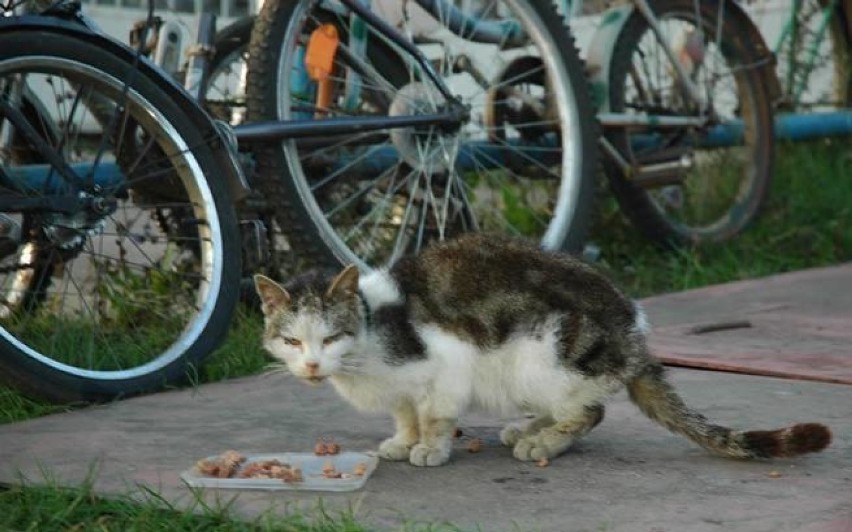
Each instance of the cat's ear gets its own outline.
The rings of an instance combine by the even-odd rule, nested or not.
[[[332,298],[336,296],[350,296],[357,293],[358,287],[359,272],[356,265],[351,264],[334,278],[326,292],[326,298]]]
[[[291,298],[288,292],[276,282],[269,278],[261,274],[256,274],[254,277],[255,286],[257,293],[261,300],[263,313],[268,314],[274,309],[288,306]]]

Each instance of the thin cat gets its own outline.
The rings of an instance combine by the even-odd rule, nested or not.
[[[389,411],[395,420],[396,434],[380,443],[379,456],[389,460],[408,460],[416,466],[440,466],[449,460],[457,419],[467,407],[477,406],[503,414],[519,410],[536,416],[525,424],[511,424],[500,431],[501,442],[513,448],[514,457],[526,461],[554,458],[597,425],[604,416],[604,401],[625,385],[632,401],[650,418],[715,453],[736,458],[788,457],[823,450],[831,441],[830,429],[818,423],[799,424],[776,430],[744,432],[713,424],[699,413],[688,408],[665,377],[662,365],[648,352],[646,319],[641,309],[595,269],[568,256],[542,250],[521,240],[473,234],[432,246],[417,256],[403,258],[390,268],[362,275],[351,265],[335,276],[315,272],[295,278],[285,288],[261,275],[254,276],[265,319],[264,347],[296,376],[317,383],[327,378],[341,395],[359,409]]]

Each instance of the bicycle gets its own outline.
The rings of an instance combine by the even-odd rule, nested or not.
[[[597,133],[588,83],[569,30],[549,0],[502,0],[486,3],[477,15],[444,1],[417,0],[420,26],[353,0],[334,2],[265,1],[251,34],[247,77],[248,121],[234,130],[241,144],[252,144],[258,168],[258,186],[277,207],[276,213],[295,251],[320,266],[354,262],[364,267],[381,267],[433,240],[472,230],[503,232],[537,239],[545,248],[581,251],[591,209],[597,157]],[[318,61],[317,70],[305,67],[305,59]]]
[[[773,68],[773,58],[755,25],[740,6],[728,0],[697,1],[693,0],[635,0],[624,6],[607,10],[586,54],[602,112],[597,116],[603,128],[604,168],[611,188],[623,212],[646,237],[663,246],[695,245],[726,240],[738,234],[757,216],[770,188],[774,159],[773,104],[779,91]]]
[[[225,336],[237,299],[240,275],[240,240],[234,205],[248,190],[227,140],[221,131],[184,91],[136,51],[91,29],[75,3],[56,3],[38,14],[11,15],[22,3],[5,3],[0,23],[0,240],[0,379],[50,401],[99,401],[154,390],[183,379]]]
[[[531,183],[494,156],[474,169],[483,174],[502,172],[484,191],[478,179],[424,156],[442,152],[428,147],[429,131],[422,126],[405,134],[382,131],[329,141],[285,141],[280,145],[258,145],[259,186],[288,216],[289,237],[296,250],[320,263],[353,262],[372,265],[389,263],[404,250],[419,248],[430,232],[441,238],[483,218],[499,230],[523,233],[509,216],[526,210],[539,219],[526,234],[541,235],[544,247],[562,247],[549,238],[548,218],[536,212],[535,205],[554,211],[541,198],[558,197],[544,187],[525,197],[517,193]],[[768,191],[773,159],[770,58],[758,33],[739,9],[731,8],[735,22],[710,26],[710,10],[694,19],[730,39],[740,29],[755,42],[757,51],[744,50],[750,63],[740,66],[734,98],[725,117],[710,105],[703,106],[699,89],[685,69],[675,64],[670,79],[682,107],[645,109],[643,117],[610,107],[609,98],[603,98],[606,111],[598,117],[604,127],[605,167],[622,208],[645,233],[656,241],[683,243],[727,239],[738,233],[757,213]],[[428,75],[404,59],[410,52],[376,29],[365,32],[364,25],[378,27],[388,16],[351,3],[277,1],[265,3],[252,38],[248,76],[250,121],[268,121],[235,128],[238,139],[273,141],[290,134],[303,136],[307,122],[298,131],[274,122],[321,120],[351,112],[373,115],[390,114],[395,97],[402,112],[425,113],[410,101],[435,110],[442,94],[398,94],[404,87],[430,81]],[[465,45],[490,31],[497,48],[520,18],[503,2],[479,2],[483,17],[461,10],[444,0],[407,2],[428,12],[439,35],[431,35],[403,17],[397,20],[415,44],[427,50],[448,81],[467,74],[481,87],[507,85],[500,98],[486,97],[475,105],[490,136],[470,125],[461,146],[475,137],[521,152],[499,138],[507,133],[518,147],[548,135],[542,119],[550,101],[540,95],[548,90],[536,72],[542,68],[538,56],[503,59],[503,71],[485,77],[471,68],[469,54],[453,50],[452,38],[472,32]],[[699,148],[730,147],[745,139],[749,165],[726,173],[733,187],[710,214],[685,200],[682,183],[705,183],[711,178],[688,176],[689,168],[706,155]],[[309,78],[302,61],[316,28],[333,25],[336,45],[324,91],[325,103],[319,101],[318,82]],[[445,181],[447,173],[456,181],[458,193],[442,188],[444,203],[431,209],[439,216],[451,202],[457,211],[456,228],[448,226],[449,217],[429,216],[429,200],[443,199],[430,190],[432,172]],[[400,170],[427,166],[419,157],[434,167],[423,172],[425,187],[405,190],[396,179]],[[617,91],[615,83],[598,75],[595,92]],[[662,210],[652,187],[663,191],[674,211]],[[644,22],[658,20],[646,2],[639,1]],[[741,99],[747,98],[750,112],[740,123],[737,107]],[[598,72],[625,72],[624,63],[613,70],[607,62]],[[577,12],[577,4],[563,4],[562,13]],[[557,18],[549,4],[534,7]],[[350,121],[337,132],[367,123]],[[667,18],[673,6],[665,5],[659,19]],[[671,52],[671,46],[658,36],[656,42]],[[698,222],[676,218],[698,215]],[[539,93],[531,97],[528,86],[535,86]],[[578,249],[579,238],[568,246]],[[323,133],[319,125],[311,135]]]

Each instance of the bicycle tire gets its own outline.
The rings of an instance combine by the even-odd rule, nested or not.
[[[637,229],[653,242],[664,247],[677,247],[725,241],[740,233],[758,214],[769,192],[774,165],[774,140],[772,98],[773,71],[765,66],[766,58],[760,34],[747,17],[729,9],[720,30],[721,46],[712,41],[705,43],[702,57],[693,71],[701,80],[699,87],[720,115],[720,121],[742,119],[744,127],[743,146],[700,149],[702,141],[710,129],[665,129],[640,132],[614,128],[607,131],[607,139],[630,162],[646,161],[673,164],[687,156],[693,167],[677,170],[663,180],[643,186],[610,159],[604,166],[609,183],[622,211]],[[616,41],[610,71],[609,96],[613,113],[629,111],[694,117],[696,112],[679,95],[671,66],[662,51],[650,49],[659,44],[642,14],[634,10]],[[717,1],[697,2],[690,0],[657,0],[653,8],[669,42],[677,35],[698,34],[696,18],[701,18],[703,36],[716,36]],[[657,137],[650,146],[635,148],[649,132]],[[654,59],[667,62],[655,70],[641,61]],[[727,80],[734,95],[726,102],[723,83]],[[714,65],[727,70],[724,75],[709,71]],[[656,72],[658,85],[645,72]]]
[[[80,197],[93,199],[78,210],[75,218],[53,210],[35,211],[23,234],[20,249],[42,254],[52,267],[38,270],[51,277],[39,295],[40,304],[27,309],[4,306],[0,323],[0,380],[25,392],[54,402],[101,401],[157,390],[187,380],[202,361],[223,340],[237,302],[240,274],[240,248],[236,219],[227,184],[218,175],[217,160],[202,133],[163,86],[89,36],[86,40],[56,31],[26,29],[0,32],[0,80],[20,79],[47,91],[61,124],[62,140],[51,147],[76,172],[108,171],[112,163],[121,177],[80,181]],[[17,183],[18,197],[51,199],[53,191],[28,189]],[[160,215],[180,220],[179,231],[164,230]],[[1,275],[22,270],[22,263],[4,264]],[[107,124],[91,119],[111,111],[117,119]],[[189,240],[194,251],[189,258],[181,254]],[[3,170],[26,171],[12,163]],[[10,289],[0,276],[6,297]],[[96,203],[105,208],[91,210]]]
[[[311,150],[302,139],[258,145],[255,150],[260,188],[274,204],[294,251],[309,265],[335,267],[342,263],[355,263],[367,268],[386,266],[404,253],[416,252],[429,241],[475,230],[509,233],[539,240],[545,248],[576,252],[582,250],[591,212],[597,162],[597,125],[584,68],[567,25],[548,0],[498,0],[492,14],[511,12],[527,34],[526,49],[488,55],[475,46],[465,60],[491,62],[480,93],[468,99],[460,76],[476,77],[469,72],[453,73],[462,54],[445,56],[440,74],[473,110],[473,119],[444,148],[413,140],[414,131],[379,132],[384,142],[358,147],[363,138],[355,134],[332,147],[324,160]],[[300,40],[333,13],[341,43],[347,44],[348,19],[333,8],[318,13],[309,11],[315,3],[290,0],[266,1],[256,21],[251,41],[247,90],[250,121],[292,119],[307,106],[309,115],[318,110],[304,99],[290,102],[293,58]],[[403,114],[435,110],[433,89],[424,88],[423,77],[396,47],[370,31],[366,57],[371,67],[358,108],[343,109],[344,85],[340,77],[348,64],[339,55],[335,57],[334,95],[330,109],[319,109],[321,116],[340,116],[357,112],[376,115]],[[329,180],[340,168],[326,165],[326,160],[340,160],[375,158],[379,168],[348,171],[346,177],[316,193],[311,188]],[[433,34],[418,41],[436,57],[449,52],[449,46]],[[495,92],[503,85],[519,94],[520,110],[513,115],[508,103]],[[542,63],[511,79],[506,74],[531,58]],[[489,147],[513,162],[505,164],[484,152]],[[545,163],[528,153],[544,153],[558,161]],[[449,152],[466,154],[466,167]],[[450,163],[427,158],[436,152]],[[420,137],[438,138],[432,129]],[[448,200],[437,206],[441,193]]]

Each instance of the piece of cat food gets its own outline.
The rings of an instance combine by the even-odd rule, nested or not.
[[[277,460],[267,460],[265,461],[252,462],[245,465],[239,472],[238,476],[241,478],[271,478],[273,474],[273,468],[277,468],[280,469],[283,464]]]
[[[285,463],[274,459],[249,463],[241,469],[238,476],[241,478],[260,479],[279,479],[285,482],[299,482],[303,481],[301,470]]]
[[[332,455],[340,454],[341,448],[340,444],[337,443],[332,441],[333,442],[326,443],[326,448],[327,454]]]
[[[359,463],[354,466],[352,473],[357,476],[362,476],[366,474],[367,470],[367,465],[364,463]]]
[[[246,457],[234,450],[227,450],[218,457],[210,460],[206,459],[199,460],[196,464],[196,468],[202,475],[220,478],[229,478],[233,476],[240,464],[246,460]]]
[[[454,431],[454,438],[460,438],[463,434],[463,432],[461,428],[456,427]]]
[[[536,465],[539,467],[547,467],[549,464],[549,460],[545,457],[546,458],[542,458],[536,462]]]
[[[327,461],[324,465],[322,469],[322,477],[330,479],[339,479],[344,477],[343,473],[337,471],[331,461]]]
[[[473,438],[468,444],[467,448],[468,452],[473,453],[478,453],[482,451],[482,443],[481,439],[477,438]]]
[[[284,482],[303,482],[304,480],[301,469],[299,468],[292,468],[290,471],[290,478],[283,478]]]
[[[332,440],[326,441],[323,439],[319,439],[316,443],[313,450],[314,454],[318,456],[333,455],[339,454],[342,448],[340,444],[337,443]]]

